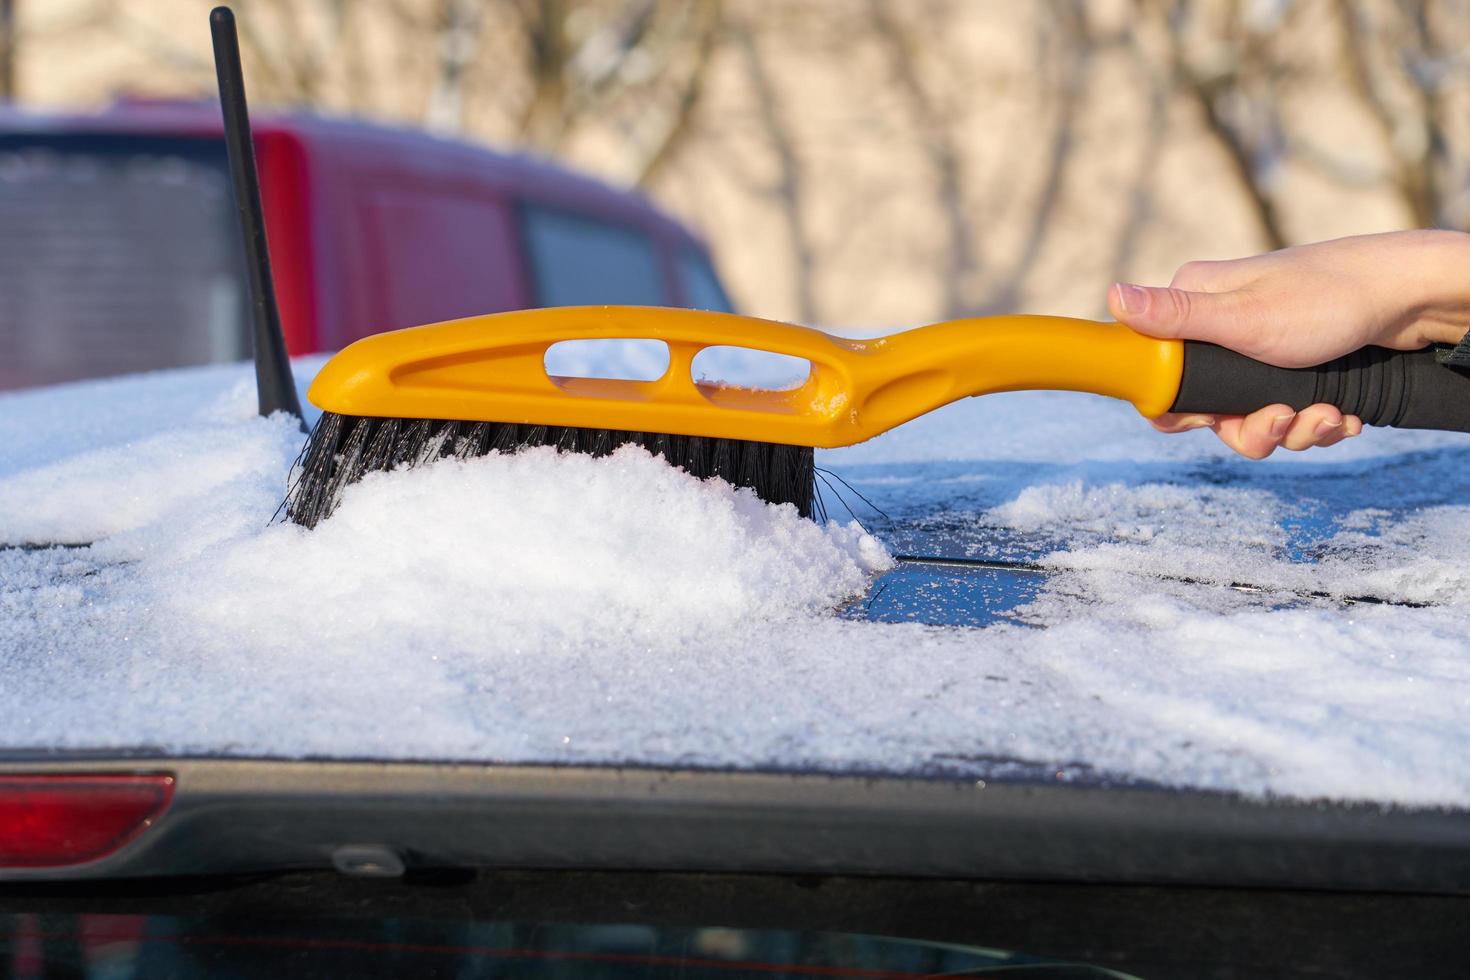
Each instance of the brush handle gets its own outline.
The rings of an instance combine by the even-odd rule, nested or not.
[[[1470,432],[1470,376],[1437,363],[1431,347],[1407,353],[1369,346],[1317,367],[1292,369],[1275,367],[1213,344],[1185,340],[1183,367],[1177,396],[1170,410],[1175,413],[1246,414],[1272,404],[1286,404],[1297,410],[1321,403],[1334,405],[1345,414],[1358,415],[1366,425]]]
[[[599,306],[550,308],[495,314],[371,335],[340,351],[317,373],[307,397],[317,406],[336,415],[528,424],[681,435],[828,448],[855,444],[961,398],[998,392],[1041,389],[1087,392],[1128,401],[1149,419],[1168,412],[1245,413],[1282,401],[1300,409],[1327,400],[1372,424],[1470,431],[1470,379],[1435,363],[1431,350],[1404,354],[1369,348],[1329,365],[1300,371],[1275,368],[1210,345],[1144,336],[1119,323],[1030,315],[1009,315],[948,321],[860,341],[803,327],[731,314],[665,308]],[[545,353],[559,341],[627,339],[661,340],[669,351],[669,368],[656,380],[550,376],[545,367]],[[695,355],[717,345],[802,357],[812,365],[805,383],[790,389],[747,388],[699,381],[692,376]]]

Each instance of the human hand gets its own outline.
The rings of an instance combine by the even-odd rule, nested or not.
[[[1178,269],[1168,289],[1117,283],[1108,292],[1108,306],[1115,319],[1150,336],[1208,341],[1280,367],[1302,367],[1320,364],[1368,345],[1413,351],[1433,343],[1457,343],[1470,329],[1470,234],[1433,230],[1359,236],[1295,247],[1234,261],[1190,262]],[[1152,421],[1161,432],[1176,432],[1208,426],[1231,448],[1253,460],[1268,457],[1278,446],[1294,451],[1333,444],[1361,432],[1362,420],[1321,403],[1296,412],[1287,405],[1270,405],[1248,415],[1167,414]]]

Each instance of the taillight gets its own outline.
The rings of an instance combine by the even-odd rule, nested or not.
[[[19,868],[57,867],[85,863],[115,852],[147,828],[169,806],[174,790],[173,776],[110,774],[72,775],[0,775],[0,867]]]

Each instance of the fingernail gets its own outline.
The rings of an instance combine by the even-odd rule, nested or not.
[[[1272,417],[1271,434],[1272,438],[1277,439],[1284,437],[1291,423],[1296,416],[1293,414],[1285,414]]]
[[[1188,429],[1195,429],[1215,426],[1216,420],[1212,417],[1198,417],[1187,420],[1183,424],[1183,428]]]
[[[1148,290],[1136,285],[1120,283],[1116,285],[1120,305],[1124,312],[1130,314],[1141,314],[1147,310],[1149,302]]]
[[[1321,437],[1329,434],[1336,430],[1341,428],[1343,424],[1343,419],[1336,422],[1330,422],[1324,419],[1320,421],[1315,428],[1314,433],[1316,437]]]

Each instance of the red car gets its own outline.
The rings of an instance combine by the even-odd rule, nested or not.
[[[337,349],[366,334],[462,316],[543,305],[626,303],[729,309],[729,302],[702,241],[636,193],[618,190],[550,163],[416,132],[302,114],[260,115],[254,125],[271,253],[287,342],[291,354]],[[216,104],[126,101],[95,115],[45,116],[0,110],[0,390],[167,367],[237,360],[249,356],[243,280],[219,110]]]

